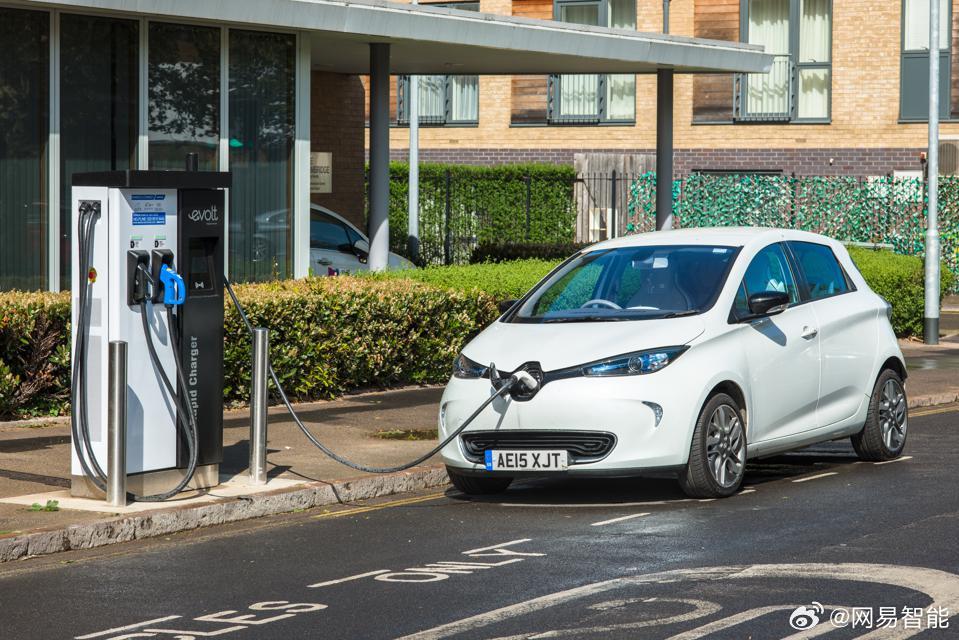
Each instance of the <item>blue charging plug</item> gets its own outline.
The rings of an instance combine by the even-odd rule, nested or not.
[[[186,290],[185,283],[181,276],[171,269],[167,264],[161,266],[159,277],[164,288],[163,303],[168,306],[182,305],[186,299]]]

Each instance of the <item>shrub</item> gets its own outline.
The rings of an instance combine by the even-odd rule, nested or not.
[[[887,251],[850,247],[848,251],[871,289],[891,303],[893,308],[892,324],[897,335],[901,337],[921,336],[923,331],[924,303],[924,270],[923,261],[920,257],[900,255]],[[940,271],[941,276],[940,301],[953,287],[955,277],[944,263]]]
[[[471,258],[471,263],[501,262],[517,260],[532,259],[550,260],[557,261],[564,260],[588,245],[584,243],[564,242],[560,243],[493,243],[481,244],[474,249]]]
[[[362,277],[374,279],[405,280],[413,280],[429,284],[434,286],[461,292],[483,292],[498,301],[516,299],[522,296],[557,265],[557,261],[537,260],[530,259],[510,262],[467,265],[443,267],[439,266],[406,271],[396,271]]]
[[[69,293],[13,292],[0,294],[0,418],[12,416],[32,417],[38,415],[55,415],[65,410],[69,399],[69,362],[68,332],[70,313]]]

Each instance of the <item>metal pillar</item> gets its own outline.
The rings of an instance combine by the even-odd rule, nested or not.
[[[256,328],[254,332],[251,397],[250,405],[251,417],[251,428],[249,442],[250,459],[249,464],[250,484],[261,485],[266,483],[267,423],[268,392],[267,387],[269,364],[269,331],[264,328]]]
[[[419,223],[418,196],[419,178],[418,98],[419,76],[411,75],[409,81],[408,109],[409,113],[409,144],[408,207],[408,228],[407,249],[409,258],[415,263],[419,263],[420,242],[419,233]],[[413,5],[418,4],[418,0],[412,0]]]
[[[672,197],[673,167],[673,70],[662,69],[657,71],[657,128],[656,151],[656,230],[667,230],[673,228]]]
[[[106,499],[109,506],[122,507],[127,506],[126,438],[127,424],[127,343],[123,341],[111,341],[109,345],[108,358],[108,427],[107,478]]]
[[[924,316],[924,343],[932,345],[938,344],[939,338],[940,302],[939,298],[940,282],[940,253],[938,223],[938,174],[939,170],[938,155],[939,121],[939,25],[940,21],[939,0],[930,0],[929,79],[928,147],[927,184],[928,194],[927,227],[925,241],[925,267],[924,290],[925,295]]]
[[[370,271],[382,271],[388,267],[389,239],[388,204],[389,198],[389,115],[390,45],[386,43],[370,43],[370,163],[369,196],[370,207],[369,218],[370,251],[368,261]]]

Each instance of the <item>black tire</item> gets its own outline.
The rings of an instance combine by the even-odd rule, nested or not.
[[[737,492],[741,486],[745,472],[746,443],[745,416],[744,412],[735,399],[724,393],[717,393],[706,402],[697,420],[692,439],[688,463],[679,474],[678,479],[680,486],[686,495],[693,498],[718,498],[731,496]],[[733,454],[740,458],[738,473],[734,474],[734,480],[729,484],[721,484],[710,468],[707,446],[707,438],[711,429],[711,422],[714,416],[721,408],[727,418],[738,418],[740,440],[735,441]],[[724,475],[728,467],[722,466]],[[721,439],[720,444],[725,441]]]
[[[908,406],[906,394],[902,380],[898,373],[891,369],[886,369],[879,374],[870,397],[866,421],[862,430],[851,437],[852,444],[859,458],[865,461],[884,461],[894,459],[901,455],[906,442],[908,419]],[[899,402],[889,403],[885,393],[892,387],[899,395]]]
[[[500,476],[482,477],[472,476],[461,474],[451,467],[447,466],[446,469],[451,482],[460,491],[468,495],[484,495],[500,493],[506,490],[512,482],[513,478]]]

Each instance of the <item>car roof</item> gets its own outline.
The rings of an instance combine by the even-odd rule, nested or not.
[[[349,227],[355,232],[360,235],[363,239],[368,241],[366,234],[341,215],[321,205],[312,202],[310,206],[311,211],[317,211],[329,215]]]
[[[798,230],[760,227],[697,227],[662,231],[632,234],[600,242],[583,249],[587,252],[622,247],[661,245],[710,245],[733,246],[765,245],[775,241],[790,240],[812,242],[834,246],[836,241],[822,235]]]

